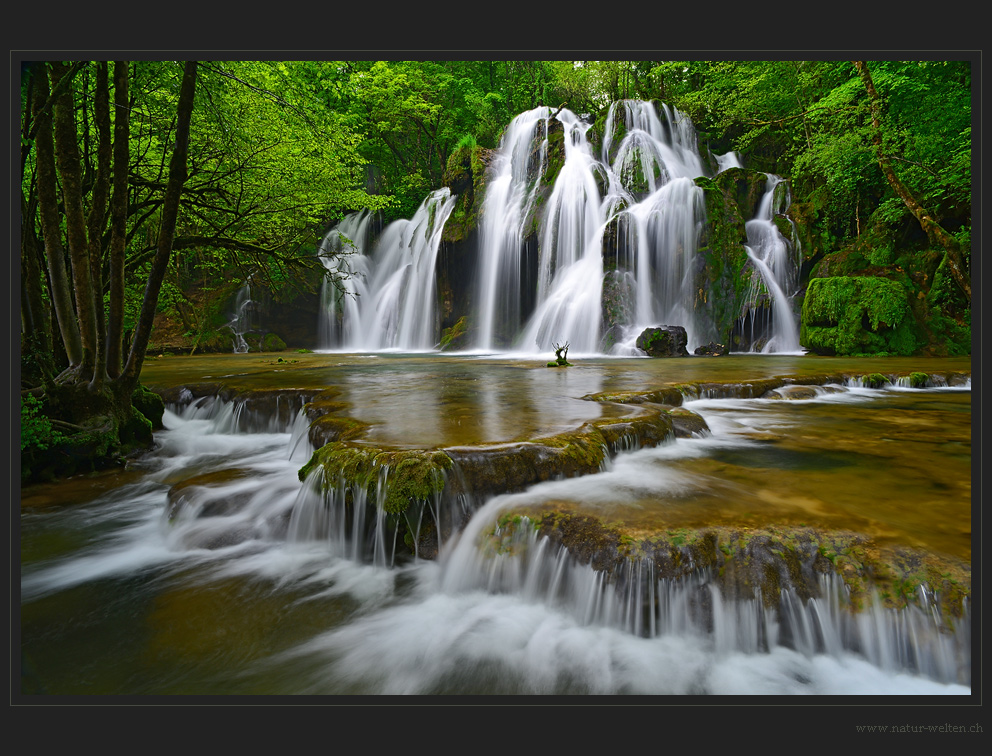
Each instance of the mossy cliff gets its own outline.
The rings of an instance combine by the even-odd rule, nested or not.
[[[892,239],[874,234],[867,234],[857,243],[822,257],[811,271],[802,311],[801,343],[812,351],[822,354],[854,355],[871,354],[927,354],[937,356],[965,355],[971,353],[971,310],[960,289],[948,274],[943,253],[925,248],[901,248]]]

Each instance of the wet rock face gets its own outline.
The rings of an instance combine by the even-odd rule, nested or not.
[[[638,337],[636,341],[636,347],[652,357],[675,357],[688,356],[687,345],[687,334],[685,328],[681,326],[660,325],[662,326],[646,328]]]

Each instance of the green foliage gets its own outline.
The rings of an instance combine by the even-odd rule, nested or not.
[[[382,212],[383,221],[410,216],[429,191],[442,185],[454,157],[468,150],[476,208],[482,199],[483,154],[496,147],[509,121],[520,112],[540,106],[567,107],[600,126],[609,102],[625,97],[654,99],[676,107],[695,122],[703,151],[740,151],[747,167],[788,177],[794,206],[807,220],[802,252],[808,260],[856,246],[828,275],[849,275],[898,265],[921,236],[917,222],[893,193],[878,166],[866,91],[852,62],[844,60],[589,61],[465,60],[253,61],[207,61],[200,65],[185,184],[176,241],[157,308],[181,319],[188,334],[204,342],[223,322],[228,287],[252,274],[278,298],[316,289],[323,271],[312,251],[331,222],[360,207]],[[966,263],[971,258],[971,61],[890,60],[868,62],[882,101],[881,141],[901,179],[963,246]],[[164,175],[170,157],[182,64],[175,61],[130,62],[130,176],[124,333],[137,321],[161,216]],[[956,354],[970,343],[970,314],[943,268],[926,291],[927,327]],[[92,95],[96,66],[88,65],[77,74],[77,122],[83,166],[96,166]],[[32,139],[23,137],[22,190],[29,199],[36,179]],[[736,299],[739,277],[715,268],[722,291],[709,301]],[[449,224],[466,234],[476,220],[470,208],[459,205]],[[712,259],[739,242],[712,238],[704,246]],[[885,351],[906,349],[909,342],[894,344],[886,337]],[[876,229],[880,235],[869,243],[854,245]],[[195,290],[214,292],[216,297],[195,297]],[[707,192],[707,212],[714,212],[711,190]],[[561,165],[550,165],[552,179]]]
[[[66,437],[53,427],[51,420],[43,412],[43,401],[32,395],[28,394],[21,397],[21,420],[20,443],[22,454],[32,449],[45,450],[64,441]]]
[[[740,150],[748,167],[790,177],[795,203],[809,203],[819,216],[821,231],[834,235],[836,247],[857,236],[871,215],[881,211],[880,222],[914,223],[880,171],[873,145],[867,93],[851,61],[751,61],[670,61],[657,64],[652,71],[661,85],[657,95],[691,117],[714,151]],[[971,74],[969,61],[868,61],[875,84],[883,99],[882,148],[889,155],[901,180],[953,232],[959,225],[970,226],[971,178]]]

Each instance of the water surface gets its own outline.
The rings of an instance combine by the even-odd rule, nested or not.
[[[590,615],[587,603],[601,577],[552,553],[530,562],[542,569],[493,565],[468,534],[443,545],[440,559],[374,567],[337,542],[287,539],[282,522],[311,502],[296,473],[309,454],[293,431],[234,434],[215,418],[169,412],[155,452],[124,470],[24,489],[20,517],[22,690],[27,693],[97,695],[202,694],[386,694],[913,695],[968,694],[971,684],[914,672],[867,653],[810,646],[757,651],[741,640],[755,618],[753,606],[722,608],[732,634],[700,632],[671,614],[668,629],[647,635],[628,632],[602,605]],[[501,513],[553,507],[586,511],[642,531],[706,525],[804,525],[861,531],[883,543],[910,546],[968,562],[971,554],[971,388],[917,390],[841,387],[810,400],[699,399],[685,405],[705,418],[713,433],[619,456],[601,474],[543,484],[483,503],[469,526],[480,533]],[[782,374],[968,369],[968,361],[885,360],[839,361],[791,357],[669,360],[577,360],[576,367],[558,371],[524,360],[488,356],[304,355],[288,364],[252,354],[156,359],[144,376],[147,384],[232,380],[245,387],[333,388],[382,440],[424,445],[506,440],[567,427],[614,409],[582,398],[593,392],[650,389],[666,383],[699,380],[739,381]],[[167,495],[173,485],[205,471],[227,471],[206,494],[239,504],[217,516],[169,521]]]

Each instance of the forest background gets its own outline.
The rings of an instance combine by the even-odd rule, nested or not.
[[[794,213],[808,230],[809,264],[828,268],[832,277],[872,275],[902,282],[920,296],[924,328],[918,347],[931,353],[970,354],[971,315],[973,58],[856,61],[846,60],[450,60],[26,61],[21,65],[19,150],[22,470],[55,446],[72,446],[84,460],[113,458],[149,440],[158,410],[138,381],[157,315],[168,314],[197,345],[206,344],[225,320],[230,296],[251,276],[279,300],[311,294],[326,271],[315,253],[326,229],[351,212],[368,208],[388,221],[409,217],[430,191],[444,184],[455,161],[496,148],[503,130],[516,114],[542,105],[567,108],[596,124],[614,100],[632,98],[663,101],[693,119],[701,144],[716,154],[737,150],[747,168],[789,178]]]

